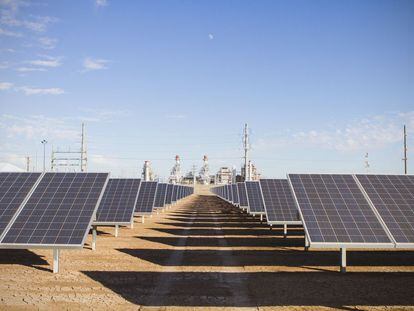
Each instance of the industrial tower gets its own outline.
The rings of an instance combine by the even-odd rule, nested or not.
[[[201,183],[206,184],[210,184],[210,175],[209,168],[208,159],[207,155],[204,155],[203,160],[203,165],[200,171],[199,176],[200,174],[200,179]]]
[[[171,170],[169,179],[169,183],[171,183],[175,184],[180,183],[182,178],[181,169],[180,159],[179,155],[176,155],[175,160],[175,164]]]

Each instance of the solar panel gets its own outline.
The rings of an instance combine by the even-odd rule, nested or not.
[[[249,209],[249,213],[254,214],[265,214],[263,199],[260,187],[260,183],[257,181],[246,181],[245,184],[246,188],[247,198]]]
[[[157,188],[154,205],[155,208],[163,208],[165,204],[166,192],[167,188],[167,184],[165,183],[159,183]]]
[[[127,179],[120,179],[109,179],[107,186],[97,211],[96,219],[93,223],[97,225],[114,224],[130,224],[133,220],[133,215],[141,181],[140,179],[135,179],[131,178]]]
[[[225,200],[229,200],[228,188],[227,185],[225,185],[223,186],[224,194],[224,198]]]
[[[28,196],[34,186],[39,179],[41,173],[11,173],[1,172],[0,175],[0,240],[7,226],[19,210],[19,208]]]
[[[243,182],[238,182],[240,183],[237,183],[239,198],[239,203],[240,207],[248,207],[248,204],[246,190],[245,186]]]
[[[179,187],[178,185],[173,185],[172,194],[171,202],[172,200],[172,202],[176,202],[178,199],[177,200],[178,195],[178,191]]]
[[[45,173],[34,191],[13,223],[1,242],[5,246],[20,248],[37,247],[59,247],[63,248],[82,247],[91,225],[92,220],[104,191],[108,178],[108,173]]]
[[[298,212],[295,201],[288,182],[287,179],[261,179],[260,183],[262,191],[267,221],[270,224],[302,224],[298,216]]]
[[[305,230],[311,246],[328,247],[392,247],[393,245],[385,230],[358,186],[352,175],[340,175],[298,174],[289,174],[288,176],[301,216]]]
[[[168,184],[167,186],[166,193],[165,204],[171,204],[172,200],[172,194],[173,188],[173,184]]]
[[[396,243],[396,247],[414,247],[414,176],[410,175],[356,175],[357,179],[363,188],[381,218],[390,232]]]
[[[226,185],[228,192],[228,197],[229,195],[228,201],[233,202],[233,197],[232,186],[230,185]]]
[[[239,198],[237,184],[232,184],[231,187],[232,187],[233,201],[234,204],[239,204]]]
[[[148,214],[152,213],[154,205],[156,189],[157,189],[157,182],[153,181],[142,181],[141,184],[135,209],[135,213],[140,214]]]

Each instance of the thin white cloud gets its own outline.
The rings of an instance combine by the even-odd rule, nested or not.
[[[403,113],[398,113],[379,115],[356,120],[339,127],[322,129],[315,129],[306,131],[292,132],[285,133],[273,138],[262,138],[258,140],[254,147],[257,149],[261,149],[265,150],[274,147],[279,147],[296,145],[314,147],[342,152],[346,152],[365,151],[375,149],[380,149],[392,144],[402,141],[402,127],[405,123],[409,131],[414,131],[414,111],[410,111]]]
[[[16,71],[23,73],[32,72],[45,72],[46,70],[45,68],[31,67],[19,67],[15,69],[17,70]]]
[[[10,67],[10,63],[7,61],[2,61],[4,62],[0,62],[0,69],[6,69]]]
[[[0,117],[0,129],[4,132],[6,137],[11,138],[17,138],[30,139],[41,137],[46,138],[51,141],[56,140],[69,140],[74,141],[79,139],[79,129],[69,124],[60,118],[47,117],[43,115],[33,115],[25,117],[7,114],[2,114]]]
[[[211,33],[209,33],[208,36],[209,40],[213,40],[214,39],[214,35]]]
[[[41,37],[37,39],[43,49],[50,50],[55,48],[58,41],[57,39],[48,37]]]
[[[0,90],[8,90],[12,88],[13,87],[13,83],[5,82],[0,82]]]
[[[17,32],[11,31],[1,28],[0,29],[0,36],[17,37],[22,37],[22,34]]]
[[[56,58],[47,56],[43,59],[42,59],[27,61],[27,63],[34,66],[47,67],[51,67],[53,68],[58,67],[62,65],[61,60],[61,58]]]
[[[99,70],[107,69],[107,68],[106,64],[110,61],[104,59],[100,59],[86,58],[83,62],[83,68],[84,68],[83,72]]]
[[[107,0],[95,0],[95,5],[98,7],[103,7],[108,5],[109,4]]]
[[[21,87],[17,88],[17,90],[22,92],[26,95],[60,95],[65,93],[63,89],[59,88],[39,88],[29,87],[23,86],[25,87]]]
[[[83,108],[79,110],[84,113],[86,114],[78,117],[77,118],[78,120],[86,122],[108,122],[112,121],[121,117],[124,117],[130,115],[130,111],[124,110],[116,109],[118,110],[104,109]]]

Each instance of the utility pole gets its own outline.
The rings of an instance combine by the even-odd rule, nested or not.
[[[41,142],[43,145],[43,172],[45,172],[46,164],[46,148],[47,140],[43,139]]]
[[[86,170],[87,159],[86,154],[86,148],[85,144],[86,140],[85,139],[85,130],[84,123],[82,123],[81,140],[81,156],[80,160],[81,172],[85,172]]]
[[[369,173],[370,164],[369,162],[369,158],[368,158],[369,156],[368,151],[365,155],[365,167],[366,173]]]
[[[250,179],[250,168],[248,168],[249,165],[248,152],[250,148],[249,143],[248,125],[246,122],[244,129],[243,141],[244,153],[244,175],[245,181],[249,181]]]
[[[26,169],[28,173],[30,170],[30,157],[28,156],[26,156]]]
[[[409,173],[407,171],[407,138],[406,125],[404,125],[404,159],[403,157],[404,165],[404,174],[405,174]]]

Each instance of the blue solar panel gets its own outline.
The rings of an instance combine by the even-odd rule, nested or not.
[[[28,196],[33,187],[40,177],[41,173],[11,173],[1,172],[0,175],[0,239],[6,228],[18,211],[20,206]]]
[[[166,194],[167,186],[169,186],[165,183],[159,183],[157,189],[155,201],[154,206],[156,208],[160,208],[164,207],[165,203]]]
[[[264,214],[265,212],[263,199],[261,191],[260,184],[258,181],[246,181],[245,184],[246,188],[247,198],[249,206],[249,213],[256,214]]]
[[[244,182],[240,182],[238,183],[237,183],[239,198],[239,203],[240,207],[248,207],[247,195],[245,186]]]
[[[392,242],[385,230],[358,186],[352,175],[340,175],[298,174],[290,174],[288,177],[295,195],[306,232],[311,244],[322,247],[336,246],[339,247],[349,245],[349,247],[393,247]]]
[[[168,184],[166,191],[165,205],[166,204],[171,204],[172,202],[172,196],[173,188],[173,184]]]
[[[2,246],[7,245],[19,248],[52,246],[69,247],[82,247],[89,231],[91,224],[104,190],[107,183],[108,177],[108,173],[46,173],[42,178],[34,191],[6,234],[1,242]]]
[[[135,213],[142,214],[148,214],[152,213],[154,205],[157,186],[157,182],[153,181],[142,181],[141,184],[135,209]]]
[[[141,181],[140,179],[131,179],[109,179],[108,183],[100,204],[98,208],[96,217],[95,224],[127,224],[132,222],[136,202]]]

